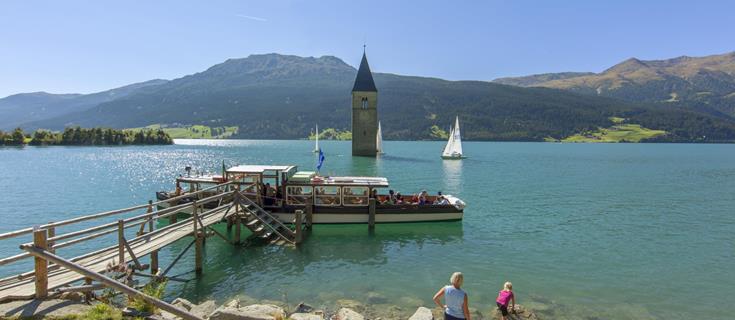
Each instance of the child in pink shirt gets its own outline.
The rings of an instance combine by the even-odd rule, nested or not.
[[[503,290],[499,291],[498,298],[497,296],[496,302],[498,309],[501,311],[503,320],[506,320],[508,315],[508,303],[512,302],[511,308],[511,312],[514,312],[515,304],[515,300],[514,295],[512,289],[512,282],[505,282]]]

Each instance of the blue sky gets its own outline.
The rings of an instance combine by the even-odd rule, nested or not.
[[[453,80],[489,80],[499,77],[563,71],[600,71],[626,58],[659,59],[683,55],[698,56],[735,51],[735,1],[522,1],[302,1],[298,0],[246,1],[8,1],[0,2],[0,97],[20,92],[45,91],[56,93],[89,93],[156,78],[172,79],[203,70],[226,59],[271,52],[309,56],[334,55],[353,65],[358,65],[364,41],[373,71],[437,77]]]

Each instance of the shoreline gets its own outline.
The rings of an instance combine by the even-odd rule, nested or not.
[[[422,304],[409,308],[387,303],[372,304],[350,299],[339,299],[328,306],[315,307],[306,302],[300,302],[293,305],[283,301],[269,300],[260,300],[244,295],[238,295],[221,304],[213,300],[206,300],[197,304],[183,298],[177,298],[170,302],[174,306],[204,319],[215,320],[248,320],[252,319],[265,320],[281,320],[285,319],[302,320],[321,320],[325,319],[340,320],[393,319],[426,320],[443,319],[443,310],[435,306],[427,306]],[[70,320],[87,318],[100,309],[104,309],[108,311],[104,318],[114,318],[119,314],[124,319],[152,319],[167,320],[182,319],[173,314],[159,309],[153,313],[141,312],[122,305],[123,298],[111,303],[104,303],[97,300],[85,301],[81,294],[67,294],[59,298],[54,299],[13,301],[0,304],[0,319],[61,319]],[[492,307],[470,308],[473,319],[500,319],[500,313],[494,305]],[[544,319],[534,311],[521,304],[516,304],[515,318],[533,320]]]

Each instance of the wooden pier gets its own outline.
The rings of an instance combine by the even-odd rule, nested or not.
[[[89,215],[62,221],[0,234],[0,241],[23,236],[32,236],[32,242],[20,244],[21,253],[0,259],[0,266],[33,257],[35,270],[0,279],[0,302],[20,299],[43,298],[69,291],[91,291],[106,287],[120,291],[127,295],[140,297],[167,311],[186,319],[197,319],[197,317],[154,298],[147,296],[129,285],[133,276],[145,277],[149,279],[172,279],[166,275],[193,245],[194,249],[195,271],[198,275],[203,272],[203,244],[207,237],[217,236],[228,243],[241,244],[241,225],[252,231],[248,242],[283,245],[296,245],[304,240],[304,229],[311,227],[311,210],[298,214],[290,227],[282,223],[240,191],[241,185],[227,183],[163,201]],[[58,249],[117,233],[117,243],[72,258],[66,259],[57,254]],[[165,269],[159,268],[158,253],[161,249],[189,236],[194,236],[191,242]],[[83,222],[127,214],[143,210],[143,214],[60,234],[56,231],[58,227],[74,225]],[[213,228],[216,223],[226,222],[229,229],[234,226],[236,230],[233,238],[229,238]],[[193,213],[187,218],[178,220],[176,215],[185,210]],[[156,221],[167,218],[169,224],[156,230]],[[138,228],[133,238],[127,238],[125,230],[132,228]],[[176,205],[177,201],[196,196],[196,201]],[[155,210],[156,206],[164,202],[171,204],[167,209]],[[142,257],[148,257],[148,264],[143,264]],[[142,274],[143,270],[149,270],[150,274]]]

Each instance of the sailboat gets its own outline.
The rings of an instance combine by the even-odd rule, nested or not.
[[[315,147],[313,151],[314,153],[318,153],[320,151],[319,142],[319,135],[318,124],[316,125],[315,138]]]
[[[454,127],[451,127],[450,134],[446,145],[442,153],[442,159],[460,159],[464,158],[462,148],[459,121],[457,116]]]
[[[376,150],[377,154],[382,154],[384,153],[382,143],[383,142],[382,135],[381,125],[379,121],[378,126],[376,138]]]

